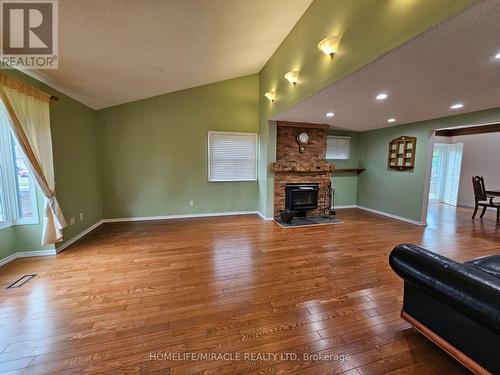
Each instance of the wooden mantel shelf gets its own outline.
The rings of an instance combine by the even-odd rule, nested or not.
[[[363,168],[341,168],[339,169],[335,169],[335,172],[338,173],[357,173],[358,175],[366,169]]]
[[[300,163],[286,162],[276,162],[270,164],[271,171],[275,173],[332,173],[335,169],[335,165],[327,162],[305,162]]]

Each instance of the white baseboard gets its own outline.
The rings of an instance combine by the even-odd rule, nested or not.
[[[105,220],[101,220],[96,223],[83,231],[66,242],[60,246],[56,248],[56,252],[59,253],[64,250],[68,247],[73,244],[92,231],[101,225],[104,221]]]
[[[2,266],[16,259],[17,259],[17,253],[14,253],[0,260],[0,266]]]
[[[425,222],[419,221],[414,220],[403,217],[385,212],[357,205],[356,207],[359,209],[363,210],[380,215],[388,217],[394,219],[410,223],[415,225],[422,226],[428,225]]]
[[[2,266],[18,258],[30,257],[47,256],[51,256],[56,255],[56,250],[54,249],[51,249],[47,250],[40,250],[21,252],[17,252],[6,257],[2,259],[0,259],[0,266]]]
[[[56,255],[56,250],[54,249],[49,249],[47,250],[37,250],[33,251],[17,252],[17,258],[29,257],[42,256],[47,256]]]
[[[342,206],[335,206],[334,209],[345,209],[358,208],[358,206],[356,205],[344,205]]]
[[[263,220],[268,221],[273,221],[274,219],[274,217],[267,217],[259,211],[257,211],[257,215],[260,216]]]
[[[114,218],[104,219],[101,221],[105,223],[122,222],[141,221],[164,220],[182,219],[189,218],[195,218],[212,217],[225,216],[248,215],[258,215],[263,218],[263,216],[257,211],[234,211],[230,212],[220,212],[210,213],[188,214],[172,215],[152,216],[136,217]]]

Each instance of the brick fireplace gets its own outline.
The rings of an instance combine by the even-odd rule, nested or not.
[[[285,208],[285,189],[287,184],[318,184],[318,205],[316,209],[307,211],[307,215],[315,216],[322,215],[327,201],[328,188],[331,180],[331,175],[335,168],[334,164],[327,163],[325,159],[327,130],[329,125],[287,122],[277,122],[277,139],[276,162],[271,164],[271,169],[274,173],[274,216],[279,218],[280,210]],[[297,140],[297,135],[304,132],[308,134],[309,140],[307,144],[303,144],[303,153],[300,152],[300,145]]]

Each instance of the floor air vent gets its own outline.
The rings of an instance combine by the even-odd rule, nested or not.
[[[13,283],[6,287],[6,289],[15,288],[20,288],[36,276],[38,275],[36,274],[28,274],[30,275],[25,275],[23,276]]]

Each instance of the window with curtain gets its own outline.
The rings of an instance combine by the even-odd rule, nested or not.
[[[237,181],[257,181],[257,133],[237,132],[230,132],[210,131],[208,134],[208,179],[212,182]]]
[[[349,159],[350,153],[350,137],[340,136],[328,136],[327,138],[326,159],[335,160],[345,160]]]
[[[20,149],[11,135],[8,126],[8,117],[2,104],[0,102],[0,228],[4,228],[12,225],[29,224],[38,223],[38,217],[35,184],[26,166]]]

